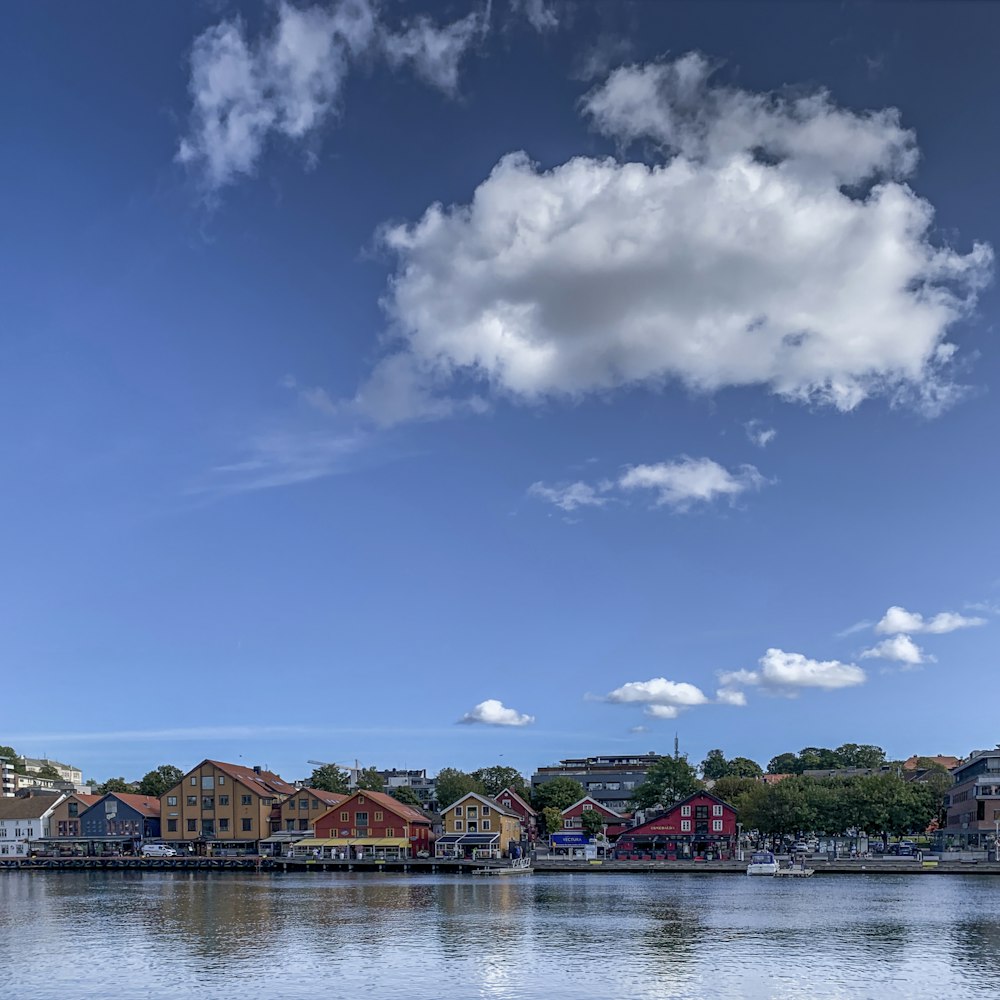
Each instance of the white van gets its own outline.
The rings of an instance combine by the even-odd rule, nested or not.
[[[152,857],[176,857],[178,852],[171,846],[159,843],[150,843],[142,846],[141,851],[141,856]]]

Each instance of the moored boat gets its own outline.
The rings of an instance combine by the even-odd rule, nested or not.
[[[774,876],[779,871],[779,865],[773,853],[768,851],[756,852],[752,855],[746,871],[746,875]]]

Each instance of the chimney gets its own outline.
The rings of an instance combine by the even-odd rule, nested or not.
[[[262,774],[261,773],[261,766],[257,765],[256,764],[253,768],[254,773],[258,775]]]

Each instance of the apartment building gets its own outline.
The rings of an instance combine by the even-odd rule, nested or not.
[[[619,813],[627,812],[635,790],[645,781],[649,769],[657,762],[663,759],[663,755],[651,752],[643,755],[611,755],[561,760],[557,765],[539,767],[530,780],[533,791],[546,782],[558,777],[567,777],[580,783],[586,794],[602,805]]]

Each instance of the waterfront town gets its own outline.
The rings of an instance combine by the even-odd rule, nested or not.
[[[887,762],[882,748],[847,744],[835,750],[811,748],[773,758],[766,769],[751,760],[712,750],[698,766],[692,765],[676,746],[673,754],[609,755],[570,759],[539,767],[528,779],[511,767],[494,766],[467,773],[449,767],[430,777],[426,770],[349,767],[318,762],[308,779],[288,780],[264,768],[205,758],[185,771],[165,764],[136,781],[85,782],[80,769],[56,760],[21,756],[6,746],[0,759],[0,861],[29,858],[151,856],[228,858],[249,856],[324,861],[513,861],[538,856],[594,861],[703,862],[735,861],[747,849],[810,853],[831,858],[912,857],[955,854],[993,859],[1000,846],[1000,748],[974,751],[963,758],[937,754]]]

